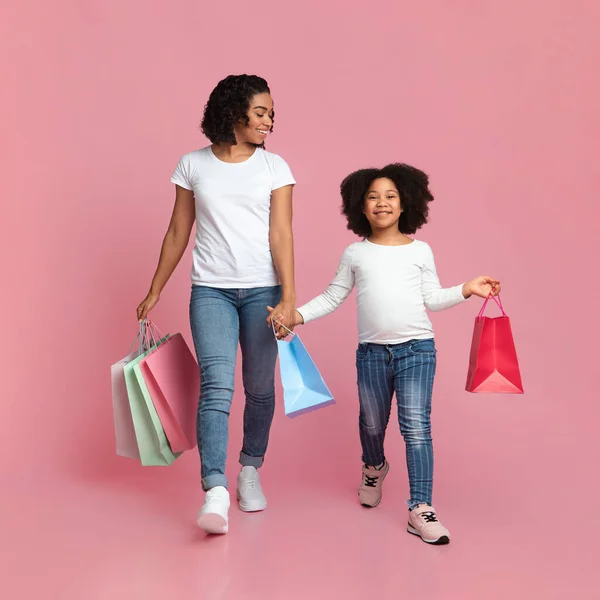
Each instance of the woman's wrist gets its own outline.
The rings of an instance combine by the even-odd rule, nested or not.
[[[159,297],[160,297],[161,292],[162,290],[157,286],[153,283],[148,293],[148,295]]]
[[[282,302],[284,302],[288,304],[291,304],[295,306],[296,302],[296,295],[294,290],[290,291],[283,290],[282,297]]]

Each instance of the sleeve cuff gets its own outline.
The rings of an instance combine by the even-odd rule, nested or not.
[[[171,177],[171,182],[189,191],[193,191],[193,188],[189,186],[189,184],[182,180],[176,177]]]
[[[273,184],[272,191],[276,190],[289,185],[295,186],[297,182],[293,179],[291,179],[291,180],[279,182]]]
[[[469,298],[465,298],[463,294],[463,289],[464,283],[455,287],[456,291],[456,295],[459,302],[460,303],[465,302],[469,300]]]
[[[301,307],[296,309],[298,313],[302,316],[304,324],[306,324],[314,319],[314,317],[309,309],[305,305]]]

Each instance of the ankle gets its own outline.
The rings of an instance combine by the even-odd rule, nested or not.
[[[385,460],[378,465],[374,465],[366,464],[365,462],[365,467],[369,469],[380,470],[384,467],[385,464]]]
[[[430,504],[424,503],[420,503],[410,508],[409,507],[409,512],[411,512],[414,510],[421,508],[428,508],[432,510],[433,510],[432,506]]]

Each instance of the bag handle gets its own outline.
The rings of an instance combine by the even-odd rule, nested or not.
[[[483,304],[477,318],[481,318],[482,317],[485,310],[490,299],[493,299],[500,309],[503,317],[507,317],[507,314],[505,313],[499,294],[497,297],[493,296],[490,294],[486,299]]]
[[[146,321],[146,328],[148,333],[147,337],[148,341],[151,345],[158,345],[165,336],[162,332],[154,322],[148,318]]]
[[[151,347],[159,344],[161,340],[164,336],[154,322],[147,318],[140,322],[140,329],[135,341],[138,341],[138,355],[141,355]]]
[[[277,337],[277,334],[275,330],[275,326],[274,323],[276,323],[280,326],[284,328],[287,332],[293,336],[294,336],[298,335],[296,334],[282,323],[272,318],[271,323],[273,331],[275,337]]]

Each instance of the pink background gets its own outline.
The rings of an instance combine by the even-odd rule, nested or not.
[[[170,3],[27,0],[0,8],[2,144],[2,316],[3,320],[1,421],[0,586],[6,598],[103,599],[177,597],[279,599],[416,595],[425,598],[598,598],[592,574],[600,534],[596,387],[598,319],[596,313],[599,167],[598,3],[592,0],[371,2],[211,3],[178,0]],[[137,329],[133,311],[147,289],[172,207],[171,172],[182,153],[206,144],[197,128],[207,96],[219,78],[242,71],[267,77],[277,106],[276,132],[268,147],[286,158],[297,177],[295,222],[299,302],[322,291],[333,275],[343,247],[354,240],[339,213],[339,181],[353,169],[400,160],[429,171],[435,196],[430,222],[418,236],[433,245],[442,282],[449,285],[486,272],[503,280],[505,308],[511,317],[526,390],[525,396],[475,396],[463,392],[476,301],[434,317],[440,357],[433,416],[436,453],[435,504],[454,537],[448,548],[430,548],[404,532],[406,481],[402,440],[392,417],[386,449],[392,465],[383,506],[371,512],[360,509],[355,497],[360,471],[354,365],[356,331],[353,299],[329,318],[299,331],[339,404],[292,421],[285,418],[280,397],[268,461],[261,473],[271,506],[261,515],[241,515],[233,506],[229,537],[206,540],[193,526],[200,499],[197,455],[189,453],[168,469],[145,469],[114,454],[109,366],[124,355]],[[173,277],[153,317],[163,330],[183,332],[188,341],[189,254]],[[238,391],[232,412],[230,478],[235,479],[243,401]]]

